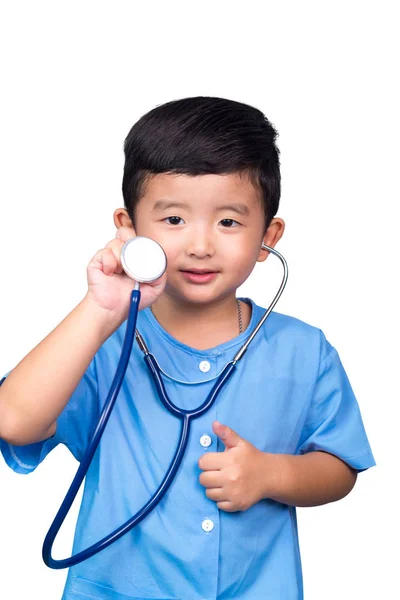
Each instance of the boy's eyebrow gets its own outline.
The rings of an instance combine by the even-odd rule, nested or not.
[[[172,208],[182,208],[190,210],[190,206],[185,203],[174,201],[159,200],[155,202],[152,210],[156,212]],[[223,205],[217,208],[218,211],[225,210],[230,210],[244,216],[249,216],[250,212],[248,206],[244,204],[240,203],[233,203],[229,204]]]

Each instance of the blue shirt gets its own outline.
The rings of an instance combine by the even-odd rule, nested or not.
[[[290,316],[272,312],[209,412],[193,421],[187,450],[175,480],[159,506],[135,528],[100,553],[69,569],[63,599],[162,600],[301,600],[303,596],[302,576],[295,508],[265,498],[246,511],[229,513],[218,509],[215,501],[208,499],[199,480],[198,460],[206,452],[223,451],[224,447],[211,430],[214,419],[232,428],[242,437],[264,452],[298,454],[319,450],[335,455],[360,472],[375,464],[354,394],[337,352],[329,343],[321,330]],[[169,466],[179,440],[180,422],[164,408],[159,399],[141,352],[135,343],[121,390],[87,475],[73,545],[73,555],[94,544],[133,516],[156,490]],[[57,422],[57,432],[53,438],[23,447],[12,447],[0,439],[0,446],[7,464],[18,473],[31,473],[56,445],[64,443],[79,462],[82,457],[105,400],[118,364],[126,326],[126,321],[99,349]],[[165,373],[163,379],[170,399],[180,407],[190,409],[202,404],[221,370],[234,356],[265,312],[250,299],[241,299],[252,305],[250,326],[239,336],[208,350],[197,350],[177,341],[160,326],[148,308],[138,314],[138,328]]]

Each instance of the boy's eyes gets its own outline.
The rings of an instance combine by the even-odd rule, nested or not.
[[[171,216],[164,219],[162,220],[168,222],[168,224],[173,225],[180,225],[179,221],[183,221],[184,220],[179,217],[175,216]],[[225,223],[224,227],[227,228],[231,228],[234,223],[236,223],[236,225],[240,225],[241,224],[232,219],[224,219],[219,222],[224,223]]]

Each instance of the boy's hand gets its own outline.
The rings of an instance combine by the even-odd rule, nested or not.
[[[121,323],[127,318],[130,304],[130,296],[136,282],[128,276],[123,269],[121,261],[121,251],[125,242],[136,235],[133,229],[129,227],[120,227],[116,234],[116,238],[107,243],[105,247],[97,252],[90,262],[87,268],[88,290],[86,297],[115,316]],[[159,279],[151,283],[144,283],[140,285],[141,296],[139,310],[145,308],[157,300],[164,290],[166,279],[166,272]]]
[[[279,468],[273,454],[269,454],[259,450],[249,442],[240,437],[235,431],[215,420],[213,424],[213,432],[225,443],[225,451],[204,454],[198,461],[198,466],[204,471],[199,478],[200,483],[205,487],[207,497],[217,502],[218,508],[228,512],[245,511],[262,499],[271,496],[278,487],[279,477]]]

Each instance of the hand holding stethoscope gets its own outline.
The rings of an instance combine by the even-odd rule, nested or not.
[[[130,296],[136,282],[126,272],[122,263],[123,258],[122,250],[126,242],[137,237],[130,227],[120,227],[114,239],[107,243],[105,247],[97,252],[91,260],[87,268],[88,291],[86,297],[97,305],[115,315],[116,321],[121,324],[127,319],[130,305]],[[167,278],[166,273],[162,270],[163,262],[162,249],[157,245],[141,241],[142,247],[149,259],[153,259],[154,274],[158,275],[157,268],[161,274],[158,279],[141,283],[141,294],[139,311],[154,303],[163,293]],[[139,267],[143,268],[142,260]],[[152,250],[153,256],[148,255]],[[144,241],[148,238],[139,238]],[[137,242],[133,245],[136,247]]]

